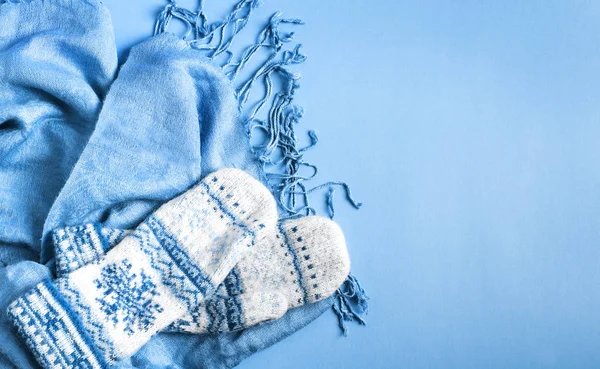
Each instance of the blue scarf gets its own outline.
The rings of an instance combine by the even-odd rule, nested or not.
[[[162,203],[180,193],[207,174],[224,167],[239,167],[270,184],[279,201],[283,217],[314,213],[308,201],[310,193],[324,186],[307,189],[303,182],[310,178],[297,173],[303,167],[315,168],[303,160],[304,149],[298,147],[293,127],[301,116],[301,110],[292,103],[297,77],[285,67],[305,60],[298,47],[284,52],[281,46],[291,38],[280,34],[277,26],[283,23],[301,23],[275,16],[253,44],[234,60],[227,47],[244,27],[257,1],[240,1],[225,21],[209,24],[201,10],[193,13],[170,3],[159,16],[154,37],[132,48],[118,75],[116,49],[108,11],[96,0],[34,0],[17,4],[6,2],[0,5],[0,105],[0,290],[0,366],[26,368],[37,367],[6,318],[6,305],[42,279],[52,276],[54,251],[48,235],[53,228],[96,221],[115,228],[132,228]],[[335,303],[341,322],[358,318],[349,301],[354,298],[361,308],[366,308],[363,292],[352,277],[335,297],[290,311],[280,320],[234,333],[214,335],[159,334],[134,356],[120,365],[125,368],[218,368],[235,366],[244,358],[279,341],[312,321]],[[245,82],[235,84],[237,75],[262,47],[270,50],[270,56]],[[173,16],[187,22],[195,36],[186,41],[165,32]],[[266,82],[268,93],[252,105],[246,101],[255,82]],[[249,132],[262,130],[264,143],[250,148]],[[333,200],[333,188],[341,185],[355,207],[347,186],[338,182],[325,184]],[[272,87],[275,76],[284,80],[282,91],[273,94]],[[266,121],[256,118],[271,103]],[[219,38],[224,27],[231,27],[228,36]]]

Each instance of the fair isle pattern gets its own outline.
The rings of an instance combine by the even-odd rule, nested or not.
[[[85,225],[60,228],[52,231],[52,238],[57,262],[56,265],[56,273],[58,277],[72,272],[90,263],[96,263],[100,261],[105,253],[125,238],[132,231],[103,227],[97,223],[84,224]]]
[[[280,222],[274,235],[263,244],[251,249],[249,255],[240,261],[218,288],[219,296],[208,301],[198,308],[204,311],[183,317],[168,329],[197,333],[238,330],[267,320],[277,318],[287,310],[309,303],[313,303],[333,294],[349,274],[350,264],[343,234],[335,223],[323,217],[310,216],[298,219],[293,219]],[[237,326],[236,309],[226,309],[224,302],[239,302],[242,313],[242,328]],[[224,301],[218,302],[212,301],[222,297]],[[233,316],[222,317],[223,313]]]
[[[102,235],[98,224],[88,224],[81,226],[69,227],[62,229],[54,230],[52,237],[56,252],[56,266],[58,275],[67,273],[93,261],[99,261],[104,254],[110,249],[108,239]]]
[[[77,312],[88,334],[93,340],[98,348],[103,352],[106,359],[111,364],[117,361],[116,350],[112,341],[107,337],[109,337],[104,327],[100,322],[96,321],[89,306],[85,304],[80,292],[70,283],[69,279],[64,278],[60,278],[54,281],[56,287],[60,292],[64,298],[65,301],[70,305],[72,310]]]
[[[8,314],[38,361],[44,368],[57,369],[68,368],[99,369],[108,368],[108,364],[95,346],[92,339],[87,333],[77,314],[71,311],[69,304],[64,300],[50,281],[45,281],[11,304],[8,309]]]
[[[186,302],[190,312],[199,304],[199,299],[215,292],[215,287],[206,273],[195,264],[185,250],[172,235],[170,235],[166,228],[156,216],[152,215],[143,222],[142,230],[147,226],[158,243],[150,242],[147,237],[141,237],[142,249],[152,260],[152,266],[162,275],[166,277],[164,283],[185,283],[184,278],[186,278],[194,284],[197,290],[187,287],[181,286],[177,289],[177,296]],[[215,193],[207,183],[201,181],[193,189],[207,196],[207,208],[203,209],[206,213],[211,210],[218,214],[220,219],[229,222],[231,227],[238,227],[241,231],[241,237],[250,239],[246,246],[250,247],[256,243],[256,233],[252,226],[238,219],[221,199],[231,199],[234,195],[222,192],[226,190],[225,184],[218,185],[218,190],[222,193]],[[249,219],[249,223],[257,223],[253,226],[262,229],[266,226],[257,219]],[[215,187],[219,180],[218,176],[214,175],[209,179]],[[234,202],[230,205],[235,209],[239,207],[239,202]],[[221,248],[229,247],[228,243],[221,243]],[[247,214],[245,210],[238,209],[241,215]],[[218,253],[222,250],[214,249]],[[199,290],[201,296],[196,295]]]
[[[209,301],[206,305],[206,310],[200,309],[190,309],[190,321],[181,319],[170,325],[167,331],[185,331],[188,326],[201,326],[203,319],[208,319],[209,331],[214,332],[221,330],[237,330],[243,328],[244,322],[243,311],[239,299],[228,299],[216,298],[215,301]],[[83,226],[71,227],[55,230],[54,234],[65,235],[77,245],[87,242],[91,239],[105,239],[99,244],[108,243],[108,249],[113,247],[127,235],[132,233],[128,230],[122,230],[103,227],[98,228],[93,224],[88,224]],[[223,297],[232,297],[243,293],[242,281],[236,268],[233,268],[219,287],[217,294]],[[157,219],[153,219],[149,222],[155,236],[161,240],[163,245],[169,245],[176,242],[173,238],[168,236],[164,228]],[[61,270],[64,275],[86,265],[77,263],[84,260],[91,253],[79,258],[74,258],[72,263],[68,264],[69,268]],[[152,243],[148,238],[148,233],[139,229],[134,235],[144,245]],[[191,289],[183,289],[181,284],[174,288],[179,291],[186,291],[193,296],[195,292]],[[68,249],[65,245],[56,243],[55,246],[61,246],[57,252],[57,256]],[[117,311],[116,307],[109,306],[104,309],[108,315]],[[105,276],[96,283],[108,283],[104,280],[115,279]],[[199,299],[193,299],[187,303],[193,306],[199,303]],[[127,291],[120,291],[121,286],[115,286],[116,295]],[[118,318],[115,314],[108,318],[116,323]],[[98,260],[85,260],[89,263]],[[149,255],[154,260],[154,255]],[[130,329],[128,333],[134,333]],[[147,248],[142,245],[143,250]]]
[[[217,293],[222,296],[235,296],[240,294],[244,292],[243,288],[243,284],[237,267],[233,268],[219,287],[223,287],[218,289]]]
[[[123,230],[110,228],[106,228],[100,227],[99,232],[106,238],[109,245],[113,245],[117,244],[121,241],[128,235],[132,232],[128,230]],[[98,228],[95,229],[98,230]]]
[[[200,300],[213,291],[214,287],[208,276],[197,266],[189,256],[183,247],[180,246],[175,238],[170,235],[160,221],[153,216],[151,216],[137,229],[141,232],[136,232],[135,236],[138,237],[141,243],[140,247],[149,257],[153,268],[159,272],[163,279],[163,283],[172,288],[174,295],[186,303],[189,312],[199,304]]]
[[[261,318],[273,318],[280,309],[279,300],[283,298],[287,301],[280,304],[287,310],[304,304],[318,301],[334,292],[344,280],[349,270],[349,262],[343,236],[337,226],[329,220],[321,217],[305,217],[301,219],[287,220],[279,223],[276,234],[267,240],[251,249],[250,254],[236,265],[217,288],[212,298],[204,302],[186,316],[169,325],[165,330],[171,332],[190,332],[199,333],[236,330],[257,322],[262,322]],[[113,230],[103,228],[103,234],[113,234]],[[257,294],[263,293],[264,300],[256,299]],[[255,306],[248,306],[249,302]]]
[[[221,331],[236,331],[244,328],[244,316],[241,303],[237,298],[221,298],[217,297],[212,299],[206,303],[206,311],[208,315],[208,323],[207,332],[214,333]],[[197,319],[196,324],[201,323]]]
[[[112,322],[115,327],[120,323],[125,324],[124,331],[130,335],[134,335],[134,327],[138,330],[146,330],[154,323],[157,313],[163,312],[163,307],[156,301],[160,294],[157,290],[155,285],[142,269],[139,275],[131,272],[132,265],[129,260],[125,259],[117,263],[110,264],[103,267],[99,278],[94,280],[97,288],[104,293],[102,297],[95,300],[100,303],[101,310],[106,315],[106,319]]]
[[[200,306],[191,310],[187,318],[177,320],[167,327],[164,331],[173,332],[179,332],[192,331],[207,324],[207,332],[215,333],[221,331],[230,331],[244,329],[244,314],[241,301],[235,297],[243,293],[242,281],[235,266],[226,277],[224,281],[218,286],[212,298],[206,301]]]
[[[233,225],[239,227],[246,233],[250,235],[252,242],[249,246],[254,245],[256,238],[256,234],[249,226],[242,222],[240,222],[224,204],[221,200],[216,194],[212,193],[210,186],[204,182],[200,182],[197,186],[202,186],[205,190],[207,195],[214,201],[222,213],[226,216],[231,220]],[[219,179],[215,176],[212,177],[212,182],[216,183]],[[222,184],[219,188],[220,192],[226,189]],[[233,196],[231,194],[226,194],[225,198],[229,199]],[[259,229],[263,229],[265,227],[262,223],[258,225]],[[240,205],[236,202],[231,205],[236,208]],[[245,209],[240,211],[242,215],[246,213]],[[258,220],[254,218],[253,222],[258,222]],[[212,210],[217,210],[214,206]],[[221,214],[221,219],[225,218]]]
[[[264,239],[277,224],[277,212],[275,203],[267,188],[237,168],[220,171],[203,180],[196,186],[164,204],[146,219],[132,232],[106,254],[106,250],[126,234],[102,230],[99,225],[84,226],[65,233],[58,230],[56,240],[67,253],[73,262],[65,263],[67,269],[81,266],[77,270],[58,279],[52,284],[39,284],[24,297],[15,302],[11,316],[43,366],[54,368],[103,368],[135,353],[162,328],[200,306],[206,296],[212,293],[253,244]],[[242,327],[242,303],[231,299],[213,307],[215,312],[213,326]],[[208,314],[203,314],[205,328],[209,325]],[[46,326],[51,327],[47,332],[39,333]],[[40,319],[36,314],[41,310],[44,314]],[[81,267],[84,260],[90,260],[89,264]],[[69,240],[75,240],[75,246],[69,245]]]
[[[226,308],[227,330],[232,331],[237,331],[243,329],[245,326],[245,318],[241,300],[237,296],[232,298],[224,299],[214,299],[217,300],[222,300]],[[215,330],[212,332],[217,332],[220,330]]]
[[[301,290],[303,296],[301,301],[300,297],[297,302],[301,304],[309,301],[308,294],[305,284],[304,285],[303,269],[300,264],[299,256],[296,252],[294,245],[291,241],[290,237],[280,223],[278,226],[280,235],[284,238],[284,242],[279,245],[282,247],[286,247],[288,251],[285,255],[290,255],[292,259],[293,268],[295,273],[290,272],[290,274],[295,276],[295,279],[297,284]],[[297,227],[292,227],[292,232],[297,232]],[[302,242],[302,238],[297,238],[296,241],[298,242]],[[279,235],[276,237],[279,239]]]
[[[243,329],[246,325],[243,307],[243,303],[237,296],[229,297],[214,296],[214,297],[204,302],[197,308],[191,311],[188,319],[180,319],[168,326],[164,331],[173,332],[181,332],[190,329],[197,329],[197,327],[203,327],[204,332],[215,333],[225,331],[235,331]]]

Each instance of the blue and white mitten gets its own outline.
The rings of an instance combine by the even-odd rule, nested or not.
[[[261,242],[265,236],[273,234],[277,219],[276,205],[269,190],[241,170],[227,169],[209,175],[188,191],[163,205],[147,218],[104,257],[99,263],[87,265],[66,276],[53,281],[42,282],[10,305],[8,314],[43,368],[105,368],[119,360],[133,354],[155,334],[179,318],[192,312],[205,298],[211,294],[251,246]]]
[[[174,332],[202,333],[235,331],[250,327],[267,320],[278,318],[290,309],[320,301],[332,295],[346,279],[350,272],[350,260],[343,234],[339,226],[328,218],[316,216],[308,216],[300,218],[286,220],[279,223],[277,231],[245,255],[232,270],[218,288],[214,296],[204,301],[190,314],[186,314],[165,329]]]
[[[313,303],[328,297],[336,291],[349,274],[350,262],[343,233],[337,224],[327,218],[316,216],[308,216],[300,218],[284,220],[279,223],[276,231],[254,247],[241,259],[219,286],[215,294],[201,303],[191,314],[186,314],[164,330],[172,332],[203,333],[240,330],[267,321],[279,318],[290,309],[309,303]],[[58,275],[67,274],[89,263],[98,262],[108,250],[132,231],[107,228],[96,223],[55,229],[53,233]]]

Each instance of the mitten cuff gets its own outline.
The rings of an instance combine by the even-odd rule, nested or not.
[[[47,280],[41,283],[21,297],[10,304],[8,308],[8,314],[39,363],[46,368],[64,368],[68,367],[87,368],[107,368],[108,364],[97,347],[77,314],[51,281]]]

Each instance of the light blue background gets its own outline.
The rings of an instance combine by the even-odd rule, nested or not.
[[[240,368],[600,368],[600,1],[395,1],[268,0],[253,20],[263,20],[276,10],[305,19],[307,25],[297,29],[297,40],[302,42],[309,61],[298,68],[304,76],[298,98],[307,110],[300,129],[316,128],[322,141],[307,157],[321,168],[320,180],[346,180],[364,206],[358,213],[343,203],[338,193],[338,220],[345,231],[353,262],[353,269],[372,298],[367,328],[351,324],[349,338],[341,338],[334,313],[327,313],[297,334],[245,361]],[[165,3],[161,0],[104,1],[112,11],[117,40],[122,51],[150,34],[156,12]],[[256,34],[250,31],[239,47]],[[194,1],[180,1],[180,5],[194,6]]]

